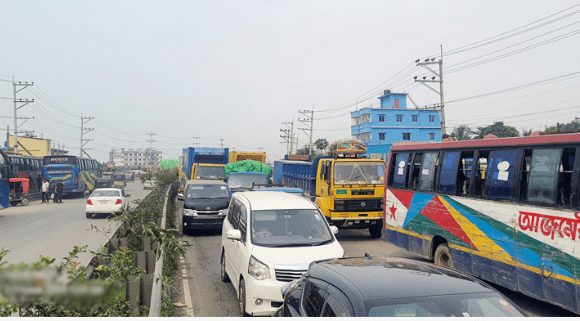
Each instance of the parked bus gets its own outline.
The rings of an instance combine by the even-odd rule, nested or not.
[[[91,192],[94,188],[95,180],[98,176],[98,164],[96,160],[88,158],[72,156],[45,156],[43,159],[42,174],[44,178],[53,184],[60,180],[64,180],[64,185],[63,194],[75,194],[81,196],[87,192]]]
[[[10,175],[10,161],[3,151],[0,149],[0,210],[10,207],[10,181],[9,183]]]
[[[575,312],[580,314],[580,241],[580,201],[579,197],[580,165],[576,160],[580,154],[580,134],[567,134],[509,138],[498,138],[453,142],[427,143],[396,143],[390,151],[386,175],[383,238],[388,242],[429,259],[440,265],[461,271]]]
[[[18,154],[6,154],[11,163],[12,167],[11,172],[14,178],[28,178],[30,182],[29,181],[30,191],[33,192],[40,192],[40,186],[38,186],[37,177],[42,174],[41,171],[43,161],[43,157],[26,156]]]

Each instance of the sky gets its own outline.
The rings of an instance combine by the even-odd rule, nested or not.
[[[162,151],[163,159],[178,158],[184,147],[228,147],[232,151],[265,151],[269,162],[282,158],[288,149],[281,130],[293,127],[300,147],[308,143],[312,116],[312,140],[323,138],[330,142],[350,136],[350,113],[361,108],[378,108],[378,97],[386,90],[409,94],[408,106],[421,108],[439,103],[440,95],[413,79],[414,75],[432,77],[432,73],[415,63],[416,59],[443,59],[443,87],[447,134],[462,123],[473,128],[501,121],[520,130],[539,130],[580,117],[580,4],[576,1],[515,0],[505,1],[322,0],[300,1],[158,1],[0,0],[0,136],[14,129],[14,82],[35,82],[27,87],[17,85],[16,99],[34,99],[34,103],[18,105],[17,116],[34,119],[18,119],[18,131],[32,131],[39,137],[51,139],[57,147],[69,150],[72,156],[80,153],[83,116],[85,132],[84,151],[101,162],[107,161],[112,148],[154,148]]]

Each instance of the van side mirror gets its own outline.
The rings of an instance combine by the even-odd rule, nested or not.
[[[234,229],[233,230],[229,230],[226,234],[226,238],[234,240],[240,240],[242,239],[241,232],[240,230]]]
[[[337,234],[339,230],[337,229],[339,228],[333,225],[331,226],[330,227],[331,232],[335,235]]]

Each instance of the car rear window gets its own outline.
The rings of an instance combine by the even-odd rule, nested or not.
[[[119,191],[113,190],[95,190],[91,196],[92,197],[116,197],[120,196],[120,195]]]

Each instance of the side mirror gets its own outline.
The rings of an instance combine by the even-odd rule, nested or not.
[[[330,227],[331,232],[335,235],[337,234],[339,230],[337,229],[339,228],[333,225],[331,226]]]
[[[180,192],[177,196],[177,198],[179,201],[183,201],[184,199],[184,195],[181,193]]]
[[[232,229],[234,230],[229,230],[226,234],[226,238],[234,240],[241,240],[242,236],[241,235],[241,231],[236,229]]]

